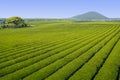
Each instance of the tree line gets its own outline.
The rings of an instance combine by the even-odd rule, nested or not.
[[[11,17],[2,21],[1,19],[0,22],[0,26],[1,30],[3,28],[16,28],[27,27],[27,25],[21,17],[20,17],[15,16]]]

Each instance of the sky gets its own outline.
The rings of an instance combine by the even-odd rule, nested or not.
[[[95,11],[100,13],[108,17],[113,18],[117,18],[119,17],[120,19],[120,0],[0,0],[0,18],[7,18],[13,16],[19,16],[25,18],[67,18],[77,15],[85,13],[91,11]]]

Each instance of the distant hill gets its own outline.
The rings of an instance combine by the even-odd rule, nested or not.
[[[88,12],[80,15],[74,16],[73,15],[72,19],[79,20],[89,21],[90,20],[105,20],[109,19],[109,18],[97,12],[95,12],[91,11],[93,12]]]
[[[120,21],[120,18],[109,18],[109,21]]]

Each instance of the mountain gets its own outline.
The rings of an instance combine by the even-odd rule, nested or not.
[[[109,18],[97,12],[95,12],[91,11],[93,12],[88,12],[83,14],[72,17],[72,19],[77,20],[89,21],[91,20],[95,21],[93,20],[105,20],[109,19]]]

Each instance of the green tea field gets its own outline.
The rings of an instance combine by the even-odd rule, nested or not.
[[[35,22],[31,24],[35,24],[34,25],[30,27],[20,28],[12,28],[0,29],[0,80],[120,80],[120,23],[118,22],[78,22],[66,21],[62,21],[60,22],[43,23]]]

